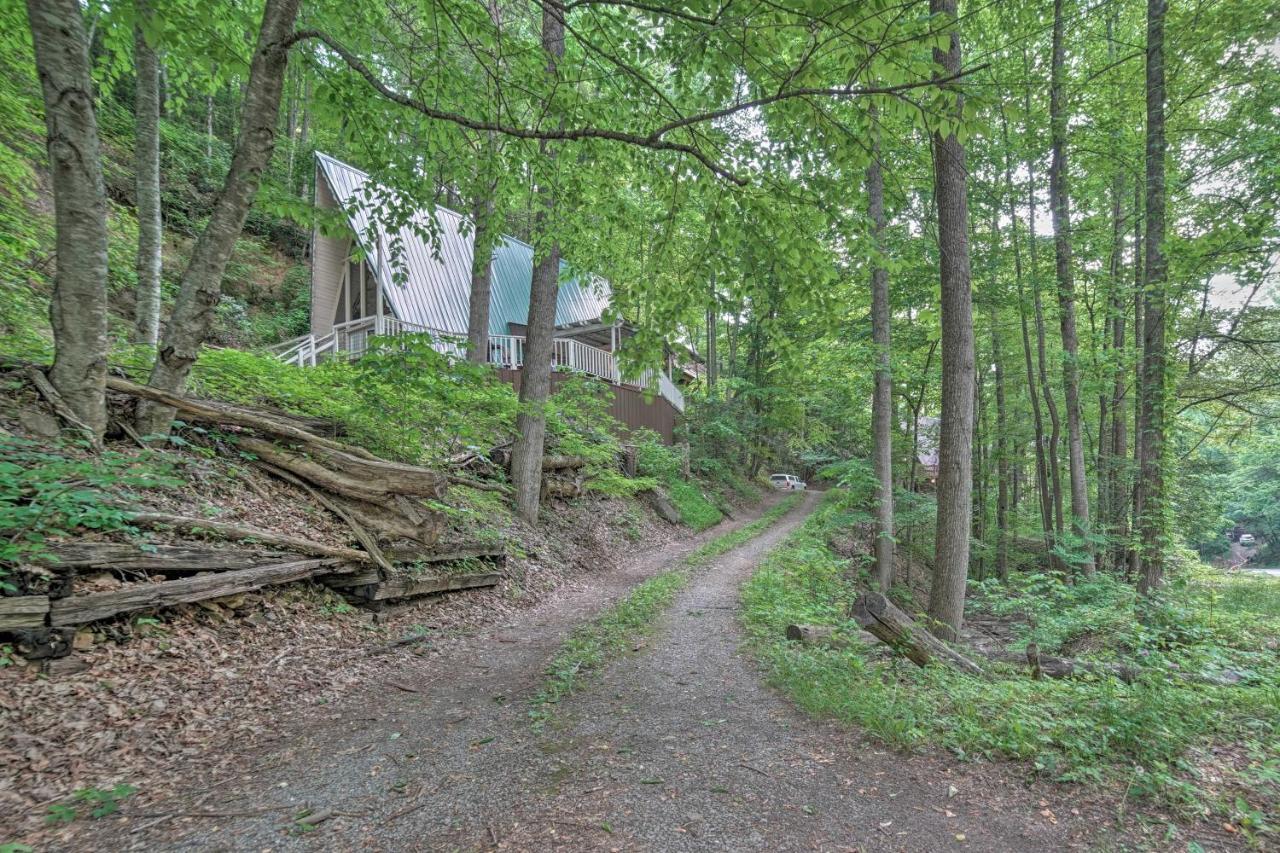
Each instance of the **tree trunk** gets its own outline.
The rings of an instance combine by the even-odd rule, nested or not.
[[[473,242],[473,255],[471,270],[467,340],[468,340],[468,360],[481,364],[488,363],[489,322],[492,282],[492,252],[493,244],[490,220],[493,214],[492,188],[489,195],[482,194],[472,200]]]
[[[550,395],[561,246],[555,240],[535,264],[532,276],[519,413],[517,417],[517,436],[512,453],[512,478],[516,493],[516,508],[519,515],[529,523],[536,523],[540,498],[543,453],[546,429],[545,407]],[[552,4],[543,4],[541,44],[548,58],[547,73],[554,78],[565,49],[563,10]],[[548,179],[539,190],[540,202],[535,228],[540,238],[553,228],[556,203],[555,191]],[[539,144],[548,173],[555,167],[555,147],[544,141]]]
[[[872,407],[874,468],[877,481],[876,495],[875,556],[874,578],[881,591],[888,591],[893,581],[894,550],[894,508],[892,454],[892,398],[890,312],[888,282],[888,272],[878,258],[872,273],[872,315],[873,337],[876,348],[875,386]],[[882,166],[879,159],[879,135],[873,130],[871,160],[867,170],[867,185],[870,215],[873,225],[877,252],[883,252],[886,223]]]
[[[856,622],[867,631],[908,658],[922,668],[932,662],[940,662],[974,676],[983,676],[984,672],[977,664],[920,628],[912,618],[894,605],[883,594],[871,592],[860,595],[851,609],[851,614]]]
[[[962,623],[969,554],[969,525],[972,506],[971,448],[973,435],[972,407],[975,364],[967,225],[967,191],[964,147],[953,133],[945,138],[935,132],[933,139],[936,199],[941,269],[942,384],[935,562],[928,612],[938,625],[936,629],[945,640],[957,636]],[[934,58],[944,74],[958,74],[961,66],[960,36],[953,22],[948,49],[934,48]],[[955,17],[957,0],[930,0],[931,13]],[[963,113],[963,95],[956,92],[956,117]]]
[[[1142,571],[1138,586],[1144,594],[1163,584],[1165,536],[1165,496],[1162,460],[1166,427],[1165,385],[1166,381],[1165,326],[1167,262],[1164,252],[1165,232],[1165,160],[1166,154],[1165,121],[1164,23],[1167,0],[1148,0],[1146,89],[1147,113],[1146,151],[1146,244],[1142,402],[1142,450],[1139,476],[1144,490],[1139,530],[1142,553]]]
[[[1144,289],[1144,248],[1142,230],[1142,209],[1144,189],[1142,180],[1135,180],[1134,256],[1133,261],[1134,293],[1134,331],[1133,335],[1134,363],[1134,383],[1135,391],[1133,405],[1134,429],[1132,501],[1131,511],[1131,526],[1137,530],[1142,510],[1143,487],[1140,473],[1143,440],[1142,423],[1142,376],[1143,366],[1142,349],[1145,338],[1143,311]],[[1141,567],[1141,557],[1139,549],[1130,541],[1127,552],[1128,574],[1136,579]]]
[[[106,202],[88,49],[80,4],[74,0],[28,0],[28,13],[45,107],[48,151],[54,199],[56,270],[49,310],[56,355],[48,378],[64,401],[99,442],[106,427],[105,384],[107,361],[107,241]]]
[[[996,530],[996,566],[998,577],[1003,581],[1008,580],[1008,530],[1010,471],[1007,434],[1006,392],[996,303],[999,295],[996,291],[998,280],[992,263],[992,291],[987,300],[996,395],[996,435],[995,439],[997,475]],[[996,256],[999,245],[998,213],[994,204],[991,210],[992,258]]]
[[[301,0],[267,0],[246,89],[239,136],[226,182],[195,245],[189,265],[183,275],[171,319],[166,325],[149,382],[151,386],[169,391],[180,391],[205,339],[221,296],[221,280],[273,151],[288,56],[288,42]],[[164,406],[147,401],[138,408],[138,426],[143,435],[168,434],[174,411]]]
[[[1085,538],[1089,527],[1089,507],[1081,423],[1082,417],[1079,388],[1079,365],[1070,233],[1070,202],[1068,193],[1066,140],[1067,128],[1063,89],[1065,50],[1064,41],[1063,0],[1054,0],[1050,101],[1051,135],[1050,200],[1055,236],[1055,262],[1062,346],[1064,397],[1068,427],[1068,447],[1073,529],[1078,537]],[[1085,574],[1091,574],[1095,567],[1087,542],[1082,549],[1084,560],[1080,567]]]
[[[1024,359],[1029,398],[1032,406],[1037,484],[1042,527],[1047,548],[1051,548],[1053,540],[1053,507],[1050,490],[1042,412],[1030,341],[1024,288],[1015,194],[1012,173],[1012,156],[1006,119],[1002,110],[1001,115],[1003,137],[1005,148],[1005,179],[1008,195],[1008,212],[1011,222],[1014,261]]]
[[[135,340],[154,346],[158,340],[161,302],[162,230],[160,195],[160,150],[158,125],[161,109],[158,55],[148,44],[141,23],[151,17],[150,0],[134,0],[139,23],[134,27],[134,45],[136,78],[135,103],[136,138],[135,159],[138,232],[136,300],[135,311]]]

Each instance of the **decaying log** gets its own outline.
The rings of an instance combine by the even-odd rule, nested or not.
[[[580,476],[570,480],[546,477],[542,480],[541,499],[556,498],[577,498],[583,493],[583,480]]]
[[[28,596],[14,596],[0,597],[0,631],[7,631],[31,628],[39,628],[45,624],[45,619],[50,609],[50,598],[46,595],[32,595]]]
[[[121,613],[158,608],[233,595],[258,589],[265,586],[292,582],[319,575],[356,571],[358,566],[332,559],[307,559],[232,572],[153,583],[132,584],[118,590],[73,596],[52,602],[50,608],[50,623],[55,627],[78,625],[110,617]]]
[[[430,470],[407,465],[356,458],[348,454],[323,450],[306,455],[279,447],[270,441],[245,436],[236,438],[236,445],[276,468],[285,470],[310,483],[333,493],[359,500],[377,503],[392,499],[395,495],[441,498],[447,485],[447,478]]]
[[[682,519],[677,509],[667,496],[664,491],[658,488],[653,488],[645,491],[641,494],[658,515],[666,521],[673,524],[681,523]]]
[[[849,637],[837,633],[835,626],[791,624],[786,627],[785,632],[788,640],[806,645],[824,646],[829,648],[842,649],[850,647],[852,643]]]
[[[475,559],[498,562],[505,560],[505,550],[501,545],[477,544],[473,545],[461,545],[438,551],[424,551],[420,549],[408,547],[394,547],[384,552],[390,560],[396,563],[429,564]],[[382,581],[380,576],[375,569],[367,569],[351,575],[339,576],[323,579],[326,585],[336,588],[345,588],[372,584]]]
[[[154,545],[145,550],[134,544],[101,542],[96,544],[83,542],[56,545],[48,548],[48,555],[57,567],[74,569],[81,572],[92,570],[169,572],[231,571],[289,560],[290,554],[274,551],[247,549],[217,548],[189,545]]]
[[[1134,683],[1143,672],[1142,668],[1125,664],[1091,661],[1040,655],[1035,644],[1029,644],[1026,652],[1022,654],[1011,652],[1000,652],[984,655],[991,660],[1016,666],[1028,666],[1032,677],[1069,678],[1092,676],[1110,676],[1126,683]]]
[[[415,513],[417,520],[407,517],[398,507],[386,506],[348,499],[335,498],[331,499],[344,509],[359,523],[369,530],[377,532],[380,541],[393,542],[399,540],[415,541],[431,547],[438,540],[443,528],[442,517],[437,513],[429,512]]]
[[[159,403],[181,411],[189,419],[207,423],[230,424],[291,440],[305,445],[309,448],[325,448],[373,460],[378,458],[363,448],[317,435],[285,420],[280,420],[262,412],[215,401],[199,400],[138,384],[117,376],[107,375],[106,386],[111,390]]]
[[[563,455],[548,455],[543,457],[543,471],[556,471],[568,469],[577,469],[586,466],[586,461],[583,457]]]
[[[853,606],[851,615],[860,626],[922,667],[936,660],[972,675],[983,676],[984,672],[976,663],[948,646],[921,627],[908,615],[894,605],[882,593],[868,592],[860,595]]]
[[[262,467],[270,473],[305,490],[311,497],[346,523],[359,543],[363,546],[373,563],[382,570],[389,572],[394,568],[382,553],[375,537],[345,508],[322,494],[301,479],[272,465],[259,462]]]
[[[400,574],[379,583],[350,588],[347,592],[364,600],[371,601],[384,601],[428,594],[473,588],[494,586],[502,579],[499,573],[479,573],[462,575],[446,575],[426,577]]]
[[[450,483],[479,490],[497,492],[505,495],[509,495],[513,493],[512,487],[504,483],[483,481],[459,475],[452,474],[447,477]]]
[[[129,520],[131,524],[150,528],[167,527],[194,535],[212,533],[231,541],[251,541],[303,554],[326,557],[332,557],[355,562],[373,562],[368,553],[347,547],[328,545],[235,523],[154,512],[134,513]]]
[[[103,445],[93,430],[80,419],[74,413],[49,381],[44,371],[34,365],[28,365],[24,371],[28,379],[44,399],[49,403],[56,415],[70,426],[80,432],[95,450],[101,450]]]

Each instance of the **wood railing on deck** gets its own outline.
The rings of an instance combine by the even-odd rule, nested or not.
[[[300,336],[272,347],[271,351],[282,361],[299,366],[312,366],[331,358],[360,358],[367,350],[371,336],[395,337],[406,334],[429,334],[436,351],[460,359],[466,355],[465,341],[453,334],[388,316],[362,318],[335,325],[329,334]],[[684,411],[684,395],[665,373],[646,370],[638,378],[623,377],[614,354],[570,338],[558,338],[554,340],[553,364],[556,368],[580,371],[616,384],[652,390],[665,399],[678,411]],[[509,335],[490,335],[488,345],[488,361],[500,367],[519,369],[524,366],[525,337]]]

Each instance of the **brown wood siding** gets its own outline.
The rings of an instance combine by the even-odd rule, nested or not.
[[[624,426],[623,438],[629,430],[644,428],[652,430],[660,435],[665,444],[672,445],[678,414],[668,401],[655,395],[652,400],[646,400],[643,392],[629,387],[600,382],[611,390],[612,397],[609,409],[610,414]],[[501,378],[512,385],[519,393],[522,370],[502,368],[497,371]],[[552,375],[553,394],[568,378],[568,374],[557,372]]]

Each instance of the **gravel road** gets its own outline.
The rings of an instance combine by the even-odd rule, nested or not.
[[[552,723],[539,733],[529,725],[527,701],[541,683],[546,663],[569,631],[644,578],[674,565],[700,542],[750,518],[634,558],[581,590],[554,598],[508,625],[469,639],[438,659],[405,657],[398,671],[264,754],[243,756],[242,772],[230,779],[193,779],[191,789],[131,819],[97,821],[75,849],[285,850],[290,849],[440,850],[1055,850],[1097,847],[1104,819],[1052,801],[1064,793],[1025,784],[1025,771],[988,764],[962,764],[937,756],[905,756],[865,740],[856,731],[807,718],[764,685],[745,651],[737,622],[738,588],[768,551],[780,545],[818,502],[813,493],[769,530],[704,567],[676,601],[652,637],[560,706]],[[324,817],[312,827],[292,820],[305,806]]]

